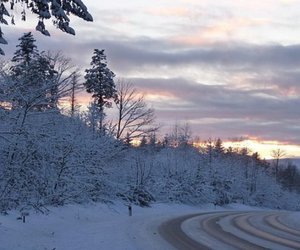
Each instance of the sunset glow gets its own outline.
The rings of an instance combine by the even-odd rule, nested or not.
[[[109,67],[120,78],[132,82],[139,91],[145,94],[146,101],[156,110],[157,123],[162,124],[161,136],[176,122],[190,122],[193,135],[204,139],[220,137],[227,145],[238,146],[246,146],[259,153],[264,158],[270,158],[270,151],[277,148],[284,149],[289,157],[300,157],[300,114],[299,110],[300,102],[300,41],[295,31],[300,25],[300,2],[292,0],[260,1],[245,1],[223,0],[216,2],[207,0],[201,1],[163,0],[152,2],[141,0],[124,1],[120,0],[113,1],[103,0],[100,6],[97,1],[85,0],[86,4],[93,14],[94,22],[88,24],[75,18],[76,36],[69,36],[59,31],[47,23],[52,36],[47,38],[35,32],[41,50],[61,50],[79,66],[82,74],[89,64],[93,48],[105,49]],[[27,31],[32,22],[18,24],[18,32],[9,26],[2,29],[11,47],[7,49],[7,57],[11,55],[18,38],[23,31]],[[77,98],[83,110],[88,106],[89,96],[83,93]],[[240,142],[226,142],[235,137],[246,137],[251,139]]]
[[[300,155],[300,146],[296,145],[281,144],[283,143],[276,141],[261,141],[254,139],[248,139],[243,141],[237,142],[232,142],[228,141],[224,142],[224,146],[228,148],[228,147],[237,148],[248,148],[253,153],[258,152],[261,158],[264,159],[273,159],[272,155],[272,151],[274,150],[278,150],[279,149],[285,152],[285,156],[286,158],[290,158],[299,157]]]

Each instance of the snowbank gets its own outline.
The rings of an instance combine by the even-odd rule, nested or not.
[[[150,249],[165,250],[173,248],[158,235],[157,228],[161,222],[177,215],[199,212],[205,209],[212,209],[212,206],[200,207],[202,208],[183,205],[171,204],[156,204],[149,208],[143,208],[132,206],[133,216],[129,218],[128,209],[124,204],[117,203],[113,205],[98,204],[80,205],[70,205],[63,207],[51,207],[48,215],[31,212],[25,223],[17,219],[21,214],[16,211],[12,211],[6,216],[0,216],[0,250],[7,250],[95,250],[104,249],[119,250]]]

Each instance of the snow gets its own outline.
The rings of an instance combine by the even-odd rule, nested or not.
[[[16,218],[20,217],[19,211],[12,211],[7,215],[0,215],[0,250],[61,250],[107,249],[116,250],[168,250],[175,249],[158,234],[158,228],[161,223],[165,221],[178,216],[190,214],[223,211],[262,211],[262,209],[238,204],[230,205],[216,208],[210,204],[198,206],[192,206],[180,204],[168,204],[160,203],[154,204],[149,208],[143,208],[136,206],[132,207],[133,215],[129,217],[128,208],[124,203],[116,202],[113,204],[105,204],[97,203],[81,205],[69,205],[62,207],[50,207],[47,214],[36,213],[32,210],[24,223]],[[186,234],[195,239],[199,238],[197,219],[193,218],[184,222],[182,228]],[[292,225],[300,222],[300,212],[294,212],[287,216],[287,224]],[[232,230],[229,217],[219,222],[224,230]],[[246,236],[240,231],[234,233],[240,236],[249,239],[250,235]],[[222,244],[215,241],[212,248]],[[206,234],[207,242],[212,242]]]
[[[54,249],[59,250],[109,249],[113,250],[158,249],[164,250],[173,249],[169,244],[160,237],[157,229],[162,221],[184,214],[199,212],[202,208],[184,205],[170,204],[155,204],[150,208],[132,207],[133,215],[131,218],[128,214],[128,207],[121,203],[117,203],[113,205],[98,204],[80,205],[70,205],[62,207],[53,207],[49,208],[50,212],[47,215],[39,213],[31,212],[24,223],[16,218],[21,214],[17,211],[11,211],[8,216],[0,215],[0,250],[50,250]]]
[[[296,228],[300,228],[300,212],[292,212],[286,216],[285,219],[284,223],[291,226],[292,227]]]
[[[287,250],[291,248],[284,247],[275,243],[271,243],[270,241],[262,239],[258,237],[256,237],[244,232],[241,230],[234,227],[231,222],[232,217],[231,216],[227,216],[219,222],[220,225],[224,231],[227,231],[237,236],[238,237],[246,240],[253,243],[258,244],[263,247],[267,249],[280,250]],[[259,223],[256,223],[256,226],[259,225],[259,228],[264,228],[264,224],[260,221]],[[277,231],[274,229],[271,231],[274,233]]]
[[[254,244],[258,244],[266,249],[283,250],[292,249],[265,239],[247,233],[233,225],[232,221],[236,216],[236,214],[230,215],[226,212],[230,211],[243,212],[247,212],[247,216],[251,215],[248,219],[252,225],[259,229],[272,235],[285,238],[297,242],[299,237],[266,225],[264,219],[264,215],[269,214],[272,212],[277,211],[256,207],[251,207],[239,204],[232,204],[216,210],[220,210],[220,215],[226,215],[225,217],[220,219],[218,223],[221,227],[223,231],[226,231],[238,237]],[[192,239],[207,246],[211,249],[224,249],[229,250],[237,248],[230,247],[207,233],[199,227],[199,221],[211,216],[211,214],[207,214],[203,214],[184,221],[181,226],[182,230]],[[281,215],[281,219],[284,219],[284,224],[289,227],[294,228],[297,230],[300,228],[300,212],[291,212],[283,210],[278,210]],[[258,211],[263,213],[258,215]],[[252,214],[257,216],[251,217]]]
[[[200,215],[189,219],[184,221],[181,226],[182,229],[189,237],[198,242],[207,245],[211,249],[224,249],[226,246],[226,250],[237,249],[233,247],[232,248],[227,245],[224,245],[224,243],[218,240],[204,231],[200,228],[199,227],[199,218],[203,219],[207,217],[211,216],[211,214],[203,214],[205,215]],[[218,207],[214,209],[209,209],[209,207],[203,211],[207,213],[212,212],[220,212],[222,215],[222,212],[226,212],[231,211],[261,211],[262,209],[260,208],[247,206],[242,204],[232,204],[222,207]],[[226,221],[224,224],[224,222],[220,223],[224,231],[225,230],[230,226],[230,221]],[[239,230],[235,230],[239,233],[244,234]]]

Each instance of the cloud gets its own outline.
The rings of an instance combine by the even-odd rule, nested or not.
[[[148,9],[144,12],[154,15],[166,17],[189,17],[191,13],[190,9],[186,7],[164,7],[159,8],[154,8]]]
[[[191,49],[176,45],[165,40],[158,40],[142,37],[132,40],[126,38],[120,39],[100,39],[92,41],[82,39],[64,34],[57,34],[50,38],[46,38],[36,33],[39,46],[43,49],[62,50],[72,58],[78,65],[87,66],[94,48],[105,48],[109,62],[114,70],[125,74],[138,69],[144,72],[165,67],[175,69],[189,67],[196,69],[211,69],[222,74],[225,71],[231,74],[241,72],[245,73],[266,74],[266,72],[272,72],[273,76],[269,80],[278,76],[273,74],[279,71],[284,74],[292,72],[289,76],[281,74],[281,78],[284,77],[291,83],[296,81],[299,75],[298,70],[300,67],[300,45],[295,45],[285,46],[277,44],[265,45],[256,45],[241,43],[220,43]],[[9,38],[10,47],[3,46],[7,51],[16,49],[13,45],[17,44],[17,38],[22,34],[21,30],[19,36],[9,32],[6,33],[6,38]],[[65,44],[61,44],[61,39],[68,39]]]
[[[217,19],[213,24],[209,24],[195,27],[189,32],[182,33],[181,35],[177,35],[171,38],[172,41],[179,44],[190,46],[199,46],[208,45],[213,43],[217,41],[232,41],[238,31],[239,32],[244,29],[251,29],[255,27],[266,25],[271,23],[271,21],[265,18],[253,18],[235,17],[231,17],[224,20]]]
[[[276,72],[280,71],[285,74],[293,70],[297,71],[300,65],[300,45],[291,46],[273,45],[268,46],[246,45],[231,46],[219,44],[213,46],[195,49],[190,49],[178,48],[171,44],[168,47],[165,41],[160,42],[144,39],[129,42],[126,40],[120,41],[104,40],[87,44],[79,44],[65,49],[70,52],[76,50],[81,54],[80,58],[75,57],[74,60],[80,63],[85,62],[86,65],[92,53],[92,48],[105,48],[108,58],[109,63],[114,70],[122,75],[129,75],[133,72],[138,72],[147,74],[147,72],[154,72],[158,75],[165,73],[172,74],[171,71],[175,71],[189,69],[196,71],[212,70],[217,74],[236,74],[240,73],[247,74],[264,74],[271,71]]]
[[[99,41],[87,42],[85,48],[99,47],[106,48],[109,52],[109,56],[112,60],[119,61],[115,65],[118,69],[141,66],[173,66],[194,65],[210,67],[220,67],[224,69],[242,70],[256,70],[260,71],[265,70],[290,69],[300,67],[300,45],[294,45],[286,46],[278,44],[262,45],[257,45],[242,43],[217,43],[212,45],[195,48],[185,48],[164,40],[153,40],[145,37],[134,40],[129,40],[125,39],[120,41],[112,40],[99,39]]]
[[[200,75],[210,72],[211,78],[215,78],[214,83],[217,81],[221,84],[229,84],[237,88],[257,89],[264,93],[274,97],[290,95],[295,97],[299,95],[300,67],[300,45],[294,45],[288,46],[278,45],[224,44],[216,44],[211,46],[191,49],[187,49],[170,44],[165,41],[161,42],[144,38],[139,40],[128,42],[126,40],[119,43],[112,41],[103,41],[97,45],[106,49],[110,64],[115,71],[124,76],[133,75],[149,75],[153,74],[160,75],[164,78],[168,78],[176,76],[185,78],[192,77],[209,84],[212,84]]]
[[[226,138],[226,137],[255,136],[268,140],[288,141],[294,143],[300,143],[300,139],[294,136],[300,133],[300,118],[298,108],[300,104],[300,99],[273,99],[258,95],[259,91],[230,89],[228,86],[217,86],[207,85],[182,79],[127,79],[132,82],[142,91],[146,93],[157,93],[156,100],[152,100],[156,109],[157,115],[163,123],[170,124],[170,121],[183,120],[188,120],[190,121],[195,134],[205,137],[212,136]],[[167,103],[164,97],[171,97]]]
[[[252,44],[239,41],[229,42],[219,42],[211,41],[200,46],[174,42],[170,37],[155,38],[146,36],[131,37],[117,34],[112,28],[107,27],[100,32],[91,34],[90,29],[84,30],[79,29],[80,35],[72,37],[53,28],[52,37],[48,38],[34,32],[41,50],[47,49],[61,50],[73,59],[74,64],[81,66],[83,70],[88,67],[94,48],[105,49],[108,59],[109,67],[119,76],[125,77],[146,93],[146,97],[153,96],[148,100],[156,109],[158,120],[168,125],[177,120],[190,120],[194,133],[206,138],[210,137],[256,136],[266,139],[291,142],[300,144],[300,140],[297,136],[300,132],[300,115],[299,111],[300,101],[300,45],[264,44]],[[5,36],[9,41],[9,46],[2,46],[8,54],[12,54],[20,36],[29,29],[9,29],[5,30]]]
[[[171,79],[154,79],[132,78],[134,79],[128,79],[144,92],[149,93],[161,93],[162,96],[170,96],[175,97],[180,101],[172,104],[178,109],[182,109],[192,113],[197,111],[201,116],[219,118],[237,118],[242,117],[255,120],[261,120],[276,121],[280,119],[293,119],[298,116],[299,113],[298,108],[300,104],[300,100],[296,98],[288,98],[284,99],[270,98],[268,96],[260,95],[260,91],[232,89],[228,86],[224,85],[208,85],[179,78]],[[181,105],[183,101],[186,105]],[[165,105],[166,109],[169,105]]]

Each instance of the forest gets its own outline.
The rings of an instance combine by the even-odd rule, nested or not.
[[[283,164],[278,161],[268,162],[260,158],[258,154],[245,148],[224,148],[221,139],[211,139],[195,144],[191,137],[188,125],[177,124],[164,136],[159,136],[159,126],[155,124],[155,111],[147,105],[142,94],[131,84],[123,80],[115,80],[115,74],[108,68],[105,50],[95,49],[91,61],[90,68],[85,70],[84,76],[79,75],[80,70],[61,53],[39,51],[32,33],[25,33],[20,39],[12,60],[1,62],[0,77],[0,211],[4,213],[12,209],[33,209],[43,212],[47,210],[47,206],[61,206],[72,203],[106,202],[110,203],[120,199],[126,204],[136,204],[142,206],[148,206],[157,201],[163,202],[193,204],[211,203],[218,205],[237,203],[274,208],[295,210],[299,209],[300,175],[293,163]],[[85,91],[91,94],[91,102],[87,110],[83,111],[79,108],[78,93]]]

